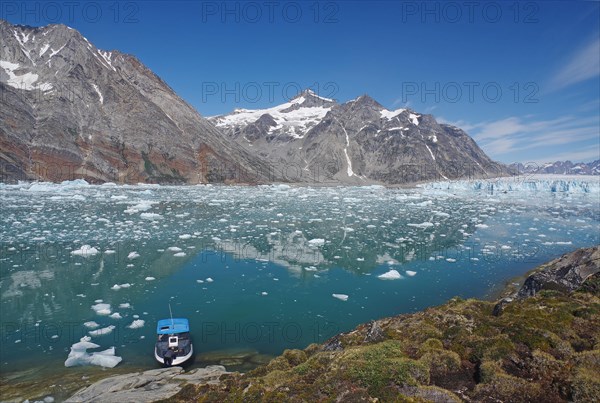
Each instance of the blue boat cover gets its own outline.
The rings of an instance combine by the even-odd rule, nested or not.
[[[189,323],[188,319],[182,318],[175,318],[173,319],[163,319],[158,321],[157,328],[157,334],[176,334],[180,333],[189,332]]]

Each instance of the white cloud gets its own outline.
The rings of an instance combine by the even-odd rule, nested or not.
[[[578,160],[585,158],[594,158],[600,145],[600,125],[599,118],[595,116],[584,118],[572,116],[564,116],[549,120],[535,120],[532,116],[522,117],[514,116],[494,121],[482,122],[472,124],[462,121],[451,123],[468,131],[486,153],[495,159],[515,161],[523,158],[530,159],[542,155],[557,154],[556,147],[562,147],[560,153],[563,159]],[[573,156],[569,153],[565,149],[573,149]],[[593,150],[584,152],[580,150]]]
[[[595,38],[587,44],[579,49],[570,59],[570,61],[553,76],[549,86],[551,91],[553,91],[578,83],[600,75],[600,38]]]

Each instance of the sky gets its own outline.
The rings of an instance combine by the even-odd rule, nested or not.
[[[600,158],[600,3],[596,1],[455,1],[217,1],[4,1],[0,2],[0,17],[10,22],[35,26],[61,22],[76,29],[100,49],[117,50],[135,55],[204,116],[223,114],[237,108],[260,109],[283,103],[305,88],[311,88],[321,95],[344,102],[367,93],[388,109],[407,107],[421,113],[433,114],[438,121],[454,124],[466,130],[492,159],[503,162],[592,161]]]

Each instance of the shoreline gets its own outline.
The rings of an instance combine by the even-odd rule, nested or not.
[[[41,399],[45,396],[52,396],[59,399],[65,399],[82,389],[104,379],[119,375],[134,375],[144,371],[160,369],[158,366],[151,368],[126,365],[108,369],[100,367],[89,366],[79,367],[69,370],[63,368],[55,373],[47,370],[45,366],[31,368],[23,371],[10,372],[0,371],[0,393],[6,401],[21,401],[27,398],[32,399]],[[544,263],[537,264],[522,274],[511,278],[497,285],[484,296],[470,299],[479,300],[490,303],[498,302],[504,298],[514,295],[530,275],[543,270],[552,262],[560,258],[564,254]],[[265,363],[257,363],[251,367],[229,366],[227,370],[244,373],[259,367]],[[191,365],[186,367],[185,372],[193,371],[211,365],[219,365],[218,361],[213,363],[208,361],[198,365]],[[429,309],[435,309],[448,303],[455,298],[451,298],[442,304],[426,308],[416,313],[422,313]],[[49,391],[54,389],[53,393],[37,393],[43,391]],[[25,396],[19,393],[24,391],[31,394]],[[23,379],[15,384],[11,383],[19,378]],[[390,319],[385,317],[376,320]],[[358,324],[357,328],[365,325]],[[578,249],[567,253],[572,253]],[[40,383],[40,378],[44,380]]]

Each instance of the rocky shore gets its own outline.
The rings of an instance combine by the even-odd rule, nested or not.
[[[350,332],[338,335],[321,345],[313,344],[302,350],[288,350],[268,363],[244,374],[227,372],[223,366],[211,366],[186,373],[180,368],[162,369],[111,377],[98,382],[76,393],[69,401],[145,402],[154,401],[369,401],[435,402],[462,401],[495,402],[502,401],[589,402],[600,396],[600,269],[600,246],[575,251],[539,267],[530,274],[518,292],[497,302],[454,298],[444,305],[413,314],[404,314],[367,323]]]

